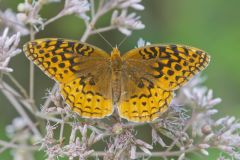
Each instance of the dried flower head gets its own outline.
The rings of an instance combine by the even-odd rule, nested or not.
[[[65,3],[64,8],[62,12],[63,15],[75,14],[79,16],[83,19],[85,20],[89,20],[89,18],[86,13],[87,12],[90,10],[90,5],[87,0],[66,0]]]
[[[235,159],[240,159],[240,149],[239,151],[240,145],[240,124],[238,120],[237,121],[235,117],[227,116],[222,118],[221,118],[216,121],[215,122],[212,127],[214,131],[207,136],[206,135],[205,141],[207,141],[211,143],[221,150],[228,153],[230,155]]]
[[[33,156],[33,152],[29,152],[29,151],[25,149],[31,141],[31,139],[33,136],[29,129],[27,128],[27,124],[24,118],[20,117],[17,117],[13,119],[12,123],[6,126],[6,132],[9,138],[13,139],[15,144],[17,144],[21,147],[16,147],[12,149],[12,153],[13,159],[33,159],[34,155]]]
[[[25,24],[29,24],[34,27],[34,28],[37,32],[39,30],[38,28],[39,24],[42,29],[43,27],[43,20],[40,15],[39,12],[41,9],[44,3],[41,2],[43,1],[35,1],[31,3],[30,1],[26,0],[22,3],[19,3],[17,8],[18,8],[19,13],[17,15],[18,20]]]
[[[118,6],[118,8],[123,9],[129,8],[130,7],[136,10],[144,10],[144,6],[141,4],[140,4],[142,0],[120,0]]]
[[[0,35],[0,70],[3,71],[7,72],[11,72],[14,70],[10,68],[9,69],[8,64],[11,58],[12,57],[16,55],[21,52],[21,49],[18,49],[17,47],[19,43],[20,39],[20,33],[15,34],[10,37],[7,36],[8,34],[9,29],[7,28],[6,28],[3,33],[1,37]]]
[[[139,20],[140,18],[140,16],[136,16],[136,13],[127,14],[127,10],[122,10],[119,16],[119,12],[116,10],[115,10],[112,15],[111,22],[111,24],[118,28],[119,31],[124,34],[128,36],[130,36],[133,30],[137,30],[144,29],[145,27],[145,25]]]
[[[6,9],[4,12],[0,11],[0,19],[2,19],[2,21],[0,21],[6,25],[4,26],[6,26],[13,29],[15,32],[19,32],[22,35],[28,35],[29,33],[29,31],[25,25],[22,21],[18,19],[17,15],[10,9]]]

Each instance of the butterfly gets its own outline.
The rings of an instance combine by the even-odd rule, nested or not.
[[[32,40],[24,45],[23,49],[27,57],[37,65],[47,75],[58,83],[60,87],[60,91],[62,96],[70,107],[81,116],[87,118],[103,118],[112,114],[116,107],[121,118],[136,122],[149,122],[157,119],[160,115],[166,111],[173,97],[174,91],[186,83],[195,75],[208,66],[211,57],[205,52],[199,49],[182,45],[160,45],[162,44],[149,45],[131,50],[121,56],[118,48],[113,48],[111,55],[93,45],[72,40],[52,38]]]

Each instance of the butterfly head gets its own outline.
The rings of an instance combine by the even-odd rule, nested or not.
[[[114,47],[111,53],[111,57],[113,58],[114,57],[120,57],[120,52],[117,47],[118,46]]]
[[[114,47],[111,53],[111,57],[112,65],[113,68],[120,68],[122,60],[121,59],[120,52],[116,46],[115,49]]]

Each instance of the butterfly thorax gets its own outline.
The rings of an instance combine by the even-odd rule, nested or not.
[[[122,65],[122,61],[119,50],[117,48],[113,48],[113,51],[111,53],[111,62],[112,78],[112,94],[113,98],[112,98],[114,103],[117,103],[119,101],[121,93],[121,77]]]

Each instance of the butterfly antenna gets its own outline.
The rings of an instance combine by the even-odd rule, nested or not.
[[[121,45],[125,42],[128,37],[129,36],[125,36],[121,41],[122,42],[120,42],[118,47],[120,48]]]
[[[98,35],[109,45],[112,49],[114,48],[110,42],[99,32],[95,30]],[[90,25],[93,29],[97,29],[92,25],[90,23]]]
[[[128,35],[126,35],[119,44],[118,48],[119,46],[119,49],[121,45],[125,42],[128,37]],[[132,25],[136,26],[140,23],[138,22],[136,22]]]

